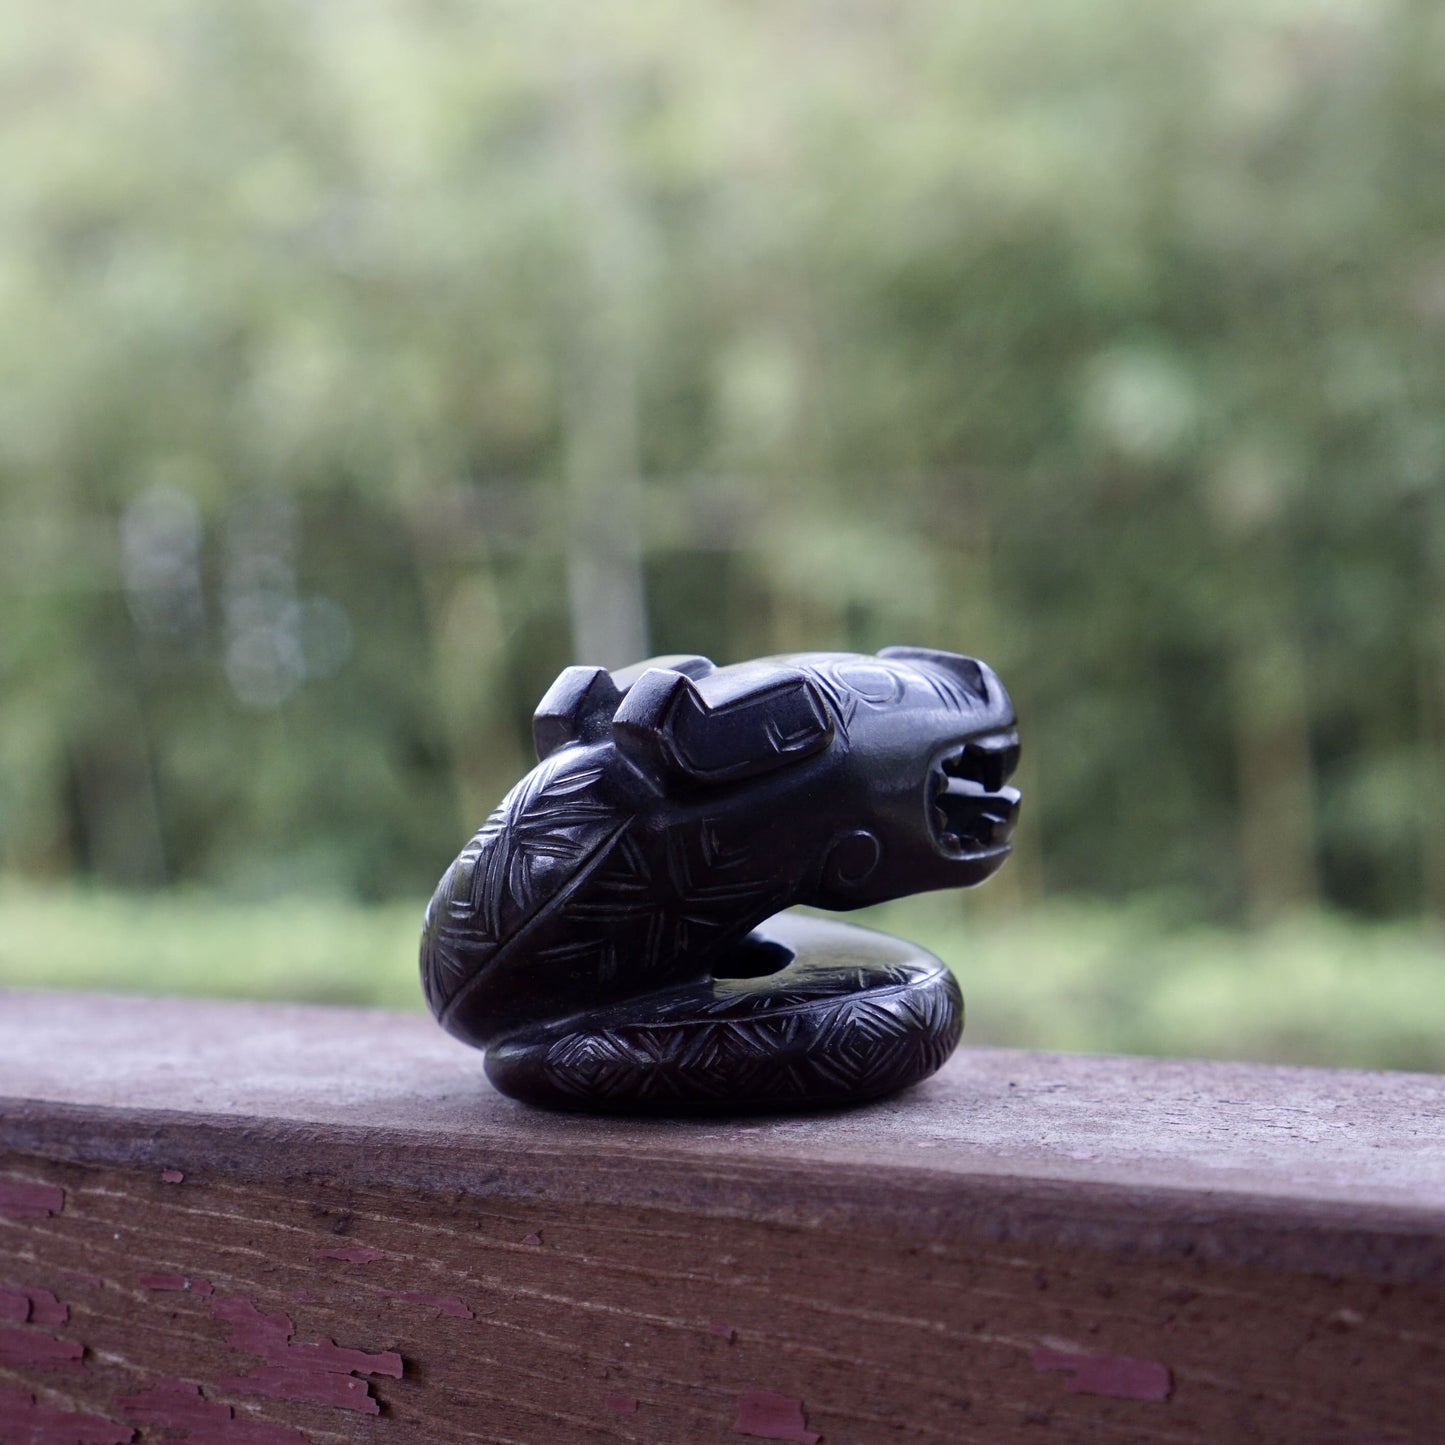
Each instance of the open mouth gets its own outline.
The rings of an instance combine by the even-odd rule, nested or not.
[[[1006,785],[1019,760],[1019,741],[1016,729],[1007,729],[969,739],[938,755],[930,766],[927,785],[928,811],[934,839],[941,853],[953,859],[972,859],[1006,851],[1017,815],[1020,798],[1019,790]]]

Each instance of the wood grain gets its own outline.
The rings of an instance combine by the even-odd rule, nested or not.
[[[493,1093],[474,1056],[419,1018],[354,1011],[36,994],[0,994],[0,1439],[18,1445],[117,1440],[266,1445],[309,1441],[704,1442],[755,1438],[860,1442],[1032,1440],[1428,1442],[1445,1440],[1445,1082],[1439,1078],[965,1050],[941,1076],[907,1096],[858,1111],[799,1119],[636,1123],[536,1114]]]

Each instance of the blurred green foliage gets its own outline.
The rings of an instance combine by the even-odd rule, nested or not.
[[[1405,925],[1363,924],[1320,915],[1284,919],[1255,933],[1181,923],[1168,910],[1154,904],[1052,903],[1012,917],[935,894],[858,914],[860,921],[917,940],[954,963],[967,1000],[967,1044],[1445,1071],[1445,992],[1438,987],[1440,945]],[[257,905],[207,893],[179,892],[160,899],[106,890],[48,890],[11,883],[0,888],[6,927],[0,941],[0,979],[19,986],[193,992],[240,998],[304,999],[421,1009],[415,958],[420,909],[401,901],[367,906],[296,897]]]
[[[724,661],[775,650],[926,643],[985,655],[1013,688],[1024,720],[1026,812],[1015,860],[992,886],[992,924],[1044,897],[1170,898],[1175,917],[1264,924],[1316,905],[1389,919],[1445,914],[1445,24],[1434,0],[1139,0],[655,5],[369,0],[343,6],[262,0],[72,0],[0,16],[0,869],[36,880],[221,888],[231,897],[418,898],[525,764],[528,710],[562,664],[697,649]]]

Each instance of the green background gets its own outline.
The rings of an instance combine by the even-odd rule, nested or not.
[[[1445,626],[1445,13],[1431,0],[818,4],[280,3],[276,0],[81,0],[0,15],[0,980],[413,1002],[418,915],[437,875],[526,764],[528,713],[561,665],[696,650],[725,662],[772,651],[916,643],[981,654],[1009,683],[1023,718],[1025,810],[1015,858],[977,897],[900,904],[884,917],[958,963],[977,1040],[1438,1068],[1445,1062]]]

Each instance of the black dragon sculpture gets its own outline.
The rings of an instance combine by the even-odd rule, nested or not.
[[[659,657],[620,671],[578,666],[563,670],[533,717],[538,765],[512,790],[445,873],[425,914],[420,964],[428,1006],[450,1033],[487,1051],[486,1070],[499,1090],[533,1103],[598,1110],[671,1112],[792,1108],[860,1102],[927,1078],[948,1058],[962,1030],[963,1002],[952,973],[933,955],[885,934],[783,911],[796,903],[842,911],[926,890],[971,886],[990,876],[1006,858],[1020,795],[1007,785],[1020,753],[1014,708],[995,674],[981,662],[948,652],[896,646],[874,655],[806,652],[720,667],[699,656]]]

